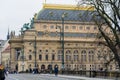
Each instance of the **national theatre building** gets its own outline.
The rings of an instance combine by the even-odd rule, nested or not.
[[[11,32],[10,39],[9,44],[10,42],[10,54],[11,60],[10,64],[11,68],[16,70],[19,71],[25,71],[30,69],[37,68],[40,70],[43,70],[54,69],[54,66],[58,66],[58,67],[60,71],[63,67],[65,70],[98,70],[102,68],[104,68],[105,60],[101,59],[100,56],[101,53],[107,54],[108,52],[110,53],[109,49],[103,46],[98,44],[99,39],[96,39],[97,34],[99,33],[97,27],[94,22],[92,18],[93,18],[92,13],[94,11],[94,7],[90,6],[79,6],[79,7],[71,5],[65,5],[49,4],[45,4],[44,3],[42,11],[41,9],[37,14],[35,14],[33,19],[32,19],[30,24],[25,24],[21,29],[21,34],[17,37],[14,32]],[[116,66],[110,65],[108,69],[110,70],[114,70]]]

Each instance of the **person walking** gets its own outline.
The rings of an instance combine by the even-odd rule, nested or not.
[[[54,71],[56,77],[58,74],[58,66],[55,66]]]
[[[5,80],[5,73],[7,75],[5,70],[3,66],[0,64],[0,80]]]

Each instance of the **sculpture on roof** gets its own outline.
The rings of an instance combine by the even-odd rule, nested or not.
[[[25,30],[29,29],[29,23],[25,23],[23,26],[23,27]]]
[[[26,23],[22,25],[24,26],[21,28],[21,32],[25,31],[26,30],[30,29],[29,24],[30,23]]]
[[[21,33],[22,35],[24,31],[30,29],[29,24],[30,23],[26,23],[24,24],[23,25],[23,26],[20,31]]]
[[[35,17],[36,19],[37,14],[33,15],[35,16],[30,20],[30,23],[26,23],[22,25],[24,26],[21,28],[21,33],[26,30],[34,28],[33,26],[34,22]]]
[[[32,18],[30,24],[30,28],[33,28],[34,18]]]
[[[35,13],[33,18],[31,20],[30,25],[30,29],[34,28],[33,23],[34,25],[34,20],[36,19],[37,15],[37,13]]]

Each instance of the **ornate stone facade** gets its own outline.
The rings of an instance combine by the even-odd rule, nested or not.
[[[22,32],[20,36],[12,36],[9,42],[11,47],[11,68],[15,69],[19,71],[24,71],[31,68],[33,69],[35,66],[41,70],[53,69],[55,65],[58,65],[59,69],[60,70],[62,66],[62,62],[63,56],[62,49],[63,51],[62,44],[64,43],[64,65],[65,69],[74,70],[99,70],[104,67],[105,61],[97,56],[100,56],[99,53],[104,53],[106,54],[110,51],[102,45],[98,45],[98,39],[96,39],[97,33],[98,35],[98,31],[97,27],[92,19],[92,15],[88,14],[86,16],[85,12],[88,11],[89,14],[93,11],[94,11],[93,7],[89,10],[88,10],[90,6],[84,7],[78,7],[80,8],[73,6],[69,7],[61,5],[50,5],[45,4],[42,9],[34,18],[34,23],[33,23],[31,28],[28,28]],[[64,27],[64,42],[62,42],[61,37],[63,36],[63,32],[62,28]],[[115,69],[115,68],[112,64],[109,69]],[[64,13],[64,19],[61,18]]]

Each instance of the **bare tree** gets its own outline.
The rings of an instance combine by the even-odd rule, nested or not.
[[[112,52],[114,57],[113,57],[105,64],[109,64],[109,63],[114,60],[116,61],[118,66],[119,66],[119,70],[120,68],[120,0],[87,0],[90,1],[89,5],[91,5],[95,7],[95,12],[96,12],[98,13],[94,15],[95,23],[97,24],[100,34],[99,39],[103,39],[104,41],[99,42],[99,44],[103,44],[109,48]],[[98,19],[99,16],[99,21]]]

